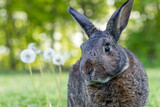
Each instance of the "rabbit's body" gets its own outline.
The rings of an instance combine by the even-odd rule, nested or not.
[[[124,49],[127,54],[129,58],[129,67],[123,73],[109,81],[109,82],[98,87],[94,86],[89,86],[85,85],[85,82],[82,74],[79,69],[80,67],[80,63],[81,59],[73,66],[71,71],[70,72],[68,88],[68,106],[71,107],[143,107],[145,106],[147,102],[148,92],[148,82],[147,78],[146,73],[142,65],[133,53],[125,49]]]
[[[127,25],[134,0],[127,0],[121,7],[116,10],[108,22],[106,30],[104,31],[97,30],[93,24],[83,15],[78,12],[72,8],[69,8],[69,12],[73,17],[80,25],[84,31],[85,31],[89,38],[88,40],[84,42],[81,46],[82,56],[78,62],[73,66],[69,76],[68,91],[68,106],[71,107],[141,107],[146,106],[148,94],[148,82],[146,73],[142,65],[135,55],[126,49],[122,47],[117,43],[119,39],[120,35],[123,30]]]

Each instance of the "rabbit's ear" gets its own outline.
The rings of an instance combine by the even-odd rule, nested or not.
[[[127,0],[123,5],[114,12],[109,21],[107,25],[107,29],[110,33],[110,34],[114,36],[115,40],[118,41],[121,33],[126,27],[128,23],[132,7],[134,0]]]
[[[89,38],[90,36],[96,29],[94,25],[89,21],[89,19],[74,9],[70,7],[68,9],[69,12],[72,16],[79,24],[86,33],[88,36]]]

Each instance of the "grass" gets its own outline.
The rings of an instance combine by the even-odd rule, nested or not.
[[[150,93],[149,94],[148,107],[159,107],[160,105],[160,69],[147,69],[148,78],[149,82],[149,89]]]
[[[33,88],[30,76],[25,74],[15,74],[11,73],[13,74],[0,74],[0,107],[38,107],[38,103]],[[49,99],[52,104],[53,107],[57,104],[58,100],[58,92],[52,73],[46,73],[48,74],[44,74],[45,84],[46,87],[49,94]],[[45,107],[46,102],[44,88],[43,90],[42,84],[41,77],[40,79],[40,74],[33,74],[34,76],[34,80],[36,84],[36,86],[41,102],[44,105],[41,107]],[[67,106],[67,87],[68,77],[68,73],[63,73],[62,76],[62,97],[61,107],[63,106]],[[57,76],[58,77],[59,77],[58,73]]]
[[[0,74],[0,107],[38,107],[38,103],[34,92],[33,89],[30,77],[28,74],[20,74],[14,73],[6,74],[2,73],[4,74]],[[160,69],[147,69],[148,76],[149,80],[149,85],[150,91],[149,98],[148,107],[159,107],[160,103]],[[58,101],[58,93],[56,85],[55,86],[53,75],[49,73],[47,73],[44,75],[45,81],[45,85],[49,94],[49,99],[52,104],[53,107],[55,107]],[[67,87],[68,77],[68,73],[63,73],[62,76],[62,98],[61,107],[65,106],[66,107],[67,105]],[[45,98],[45,94],[43,89],[42,86],[42,82],[39,74],[34,74],[35,82],[36,80],[36,85],[40,98],[41,101],[44,107],[46,102]],[[56,76],[59,77],[59,75]]]

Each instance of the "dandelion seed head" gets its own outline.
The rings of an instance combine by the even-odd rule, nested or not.
[[[26,49],[22,51],[20,55],[20,58],[22,62],[27,63],[33,63],[35,61],[36,55],[33,50],[29,49]]]
[[[64,57],[62,55],[58,54],[54,56],[56,57],[53,58],[53,64],[60,66],[58,65],[64,65],[65,61]]]
[[[55,56],[55,51],[51,48],[49,48],[45,50],[44,53],[44,59],[47,61],[51,61],[54,56]]]
[[[30,49],[34,51],[36,55],[37,54],[38,54],[42,51],[36,47],[36,43],[31,43],[28,45],[28,49]]]

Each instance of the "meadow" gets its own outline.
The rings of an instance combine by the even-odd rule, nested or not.
[[[11,72],[13,73],[0,73],[0,107],[38,107],[38,103],[34,92],[33,89],[30,77],[28,73],[15,73]],[[159,107],[160,105],[160,84],[159,86],[160,80],[160,69],[147,69],[148,76],[149,82],[150,93],[149,96],[148,107]],[[49,99],[52,104],[53,107],[55,107],[58,101],[58,93],[52,73],[46,73],[44,74],[45,82],[45,86],[47,89],[49,95]],[[66,107],[67,105],[67,89],[68,77],[68,73],[66,72],[65,71],[62,75],[62,98],[61,107]],[[41,102],[43,106],[44,107],[46,103],[44,89],[42,85],[42,79],[41,79],[39,74],[34,74],[34,79],[36,83],[36,85],[40,98]],[[57,78],[59,78],[59,76],[57,73]]]

